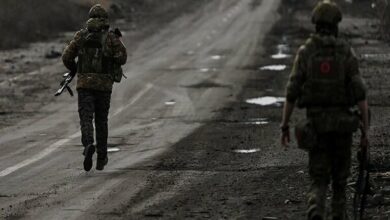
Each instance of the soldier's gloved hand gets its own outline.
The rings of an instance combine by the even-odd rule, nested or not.
[[[281,126],[282,135],[281,136],[281,142],[282,146],[287,147],[288,147],[288,145],[290,142],[290,135],[289,126]]]

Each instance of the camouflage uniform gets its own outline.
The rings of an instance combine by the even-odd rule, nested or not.
[[[309,172],[311,179],[311,186],[308,194],[308,219],[324,219],[326,195],[329,183],[332,179],[333,196],[332,201],[332,211],[333,219],[346,220],[346,187],[347,179],[350,174],[351,156],[352,134],[357,128],[358,119],[349,112],[350,107],[355,105],[366,98],[366,88],[359,72],[357,59],[351,47],[344,41],[334,36],[327,35],[313,34],[298,51],[287,86],[286,98],[288,102],[293,103],[298,102],[298,106],[306,108],[307,120],[311,121],[313,131],[316,136],[316,140],[309,150]],[[324,57],[316,59],[316,55]]]
[[[108,30],[107,12],[99,5],[95,5],[90,12],[90,18],[87,22],[86,28],[79,31],[75,34],[74,38],[65,49],[62,56],[63,62],[66,67],[73,71],[77,70],[78,77],[77,82],[79,113],[82,137],[82,143],[86,148],[93,145],[94,141],[94,135],[92,122],[95,118],[97,148],[98,158],[107,158],[107,145],[108,127],[107,123],[110,104],[111,93],[113,86],[113,79],[112,74],[114,65],[118,66],[125,65],[127,58],[126,48],[118,37],[112,32]],[[102,43],[99,48],[87,46],[89,33],[97,33]],[[102,58],[95,60],[89,57],[91,50],[95,51],[100,51]],[[74,60],[78,57],[78,63]]]

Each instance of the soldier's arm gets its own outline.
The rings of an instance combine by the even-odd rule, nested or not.
[[[299,49],[295,59],[291,73],[287,84],[286,95],[286,101],[284,106],[282,123],[281,126],[283,127],[287,127],[296,102],[301,93],[301,91],[304,81],[304,77],[305,67],[303,57],[303,55],[305,48],[304,46]]]
[[[295,102],[286,101],[284,105],[283,112],[281,127],[282,131],[283,129],[287,129],[288,127],[289,122],[294,109],[295,103]]]
[[[305,75],[306,70],[305,59],[304,61],[306,46],[301,46],[303,47],[300,47],[295,58],[291,73],[287,84],[286,95],[287,102],[294,103],[295,103],[299,96],[301,95],[302,89],[303,83],[304,85]]]
[[[368,108],[369,110],[367,99],[367,88],[363,78],[362,77],[360,73],[358,64],[358,60],[352,48],[350,51],[350,55],[348,59],[348,66],[347,73],[350,80],[351,85],[352,93],[354,100],[357,104],[362,115],[362,119],[363,127],[364,130],[367,134],[369,127],[369,117]]]
[[[75,60],[78,55],[79,48],[80,48],[81,33],[80,31],[76,33],[73,39],[65,48],[62,55],[62,59],[64,64],[66,68],[73,72],[76,72],[77,68],[77,65]]]
[[[305,48],[303,45],[298,51],[293,66],[287,85],[286,94],[286,101],[284,105],[283,112],[282,121],[281,125],[282,133],[281,142],[283,146],[287,147],[290,141],[289,126],[289,122],[294,109],[295,103],[299,96],[300,96],[302,87],[304,82],[304,76],[306,69],[304,63],[303,55]]]
[[[295,104],[287,101],[286,102],[284,105],[283,112],[283,117],[281,127],[282,133],[281,142],[282,146],[283,146],[287,147],[289,142],[290,142],[289,126],[288,124],[291,116],[294,109]]]
[[[347,67],[347,75],[349,78],[351,84],[350,84],[355,102],[357,102],[365,100],[367,95],[367,90],[365,82],[360,73],[358,64],[358,60],[353,50],[351,48],[350,53],[350,55],[346,63],[348,64]]]
[[[126,64],[127,58],[127,53],[126,48],[121,40],[121,38],[117,36],[116,36],[112,33],[110,33],[111,46],[112,50],[112,55],[113,59],[116,64],[122,65]]]

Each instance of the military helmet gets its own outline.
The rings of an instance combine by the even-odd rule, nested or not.
[[[334,24],[338,24],[342,19],[342,14],[340,9],[337,5],[336,3],[332,2],[329,0],[322,0],[317,4],[312,13],[312,23],[316,24],[321,23]]]
[[[88,30],[92,32],[98,32],[102,30],[103,29],[102,26],[102,21],[101,23],[100,19],[95,18],[91,18],[87,21],[86,25]]]
[[[109,27],[109,25],[107,19],[95,18],[90,18],[86,23],[87,30],[91,32],[97,32],[108,29]]]
[[[108,14],[106,10],[99,4],[95,4],[97,5],[92,6],[89,12],[89,18],[102,18],[106,19],[108,18]]]

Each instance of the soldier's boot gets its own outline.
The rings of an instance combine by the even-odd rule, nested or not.
[[[108,157],[106,156],[104,157],[98,157],[97,160],[96,169],[102,171],[100,170],[104,170],[104,167],[107,165],[108,161]]]
[[[307,214],[308,220],[324,220],[325,206],[326,193],[327,185],[325,184],[313,184],[308,194],[308,203],[309,207],[307,211]]]
[[[316,215],[312,217],[311,220],[324,220],[320,215]]]
[[[344,212],[343,213],[337,214],[333,214],[332,220],[349,220],[349,219],[348,215]]]
[[[311,206],[308,211],[308,220],[324,220],[323,216],[317,211],[315,206]]]
[[[332,207],[332,220],[348,220],[348,216],[346,210],[347,201],[346,194],[346,181],[333,181],[332,185],[333,187]]]
[[[98,145],[97,148],[97,157],[96,170],[100,170],[99,171],[103,170],[105,166],[106,166],[108,162],[108,158],[107,154],[108,154],[106,145],[103,145],[106,147],[101,147],[101,145]]]
[[[347,214],[341,214],[343,215],[336,216],[334,215],[332,219],[333,220],[349,220],[349,218]]]
[[[84,158],[83,167],[84,165],[84,170],[88,172],[89,171],[90,171],[93,165],[92,157],[95,152],[95,146],[93,145],[89,145],[86,147],[85,148],[83,153],[85,157]]]

